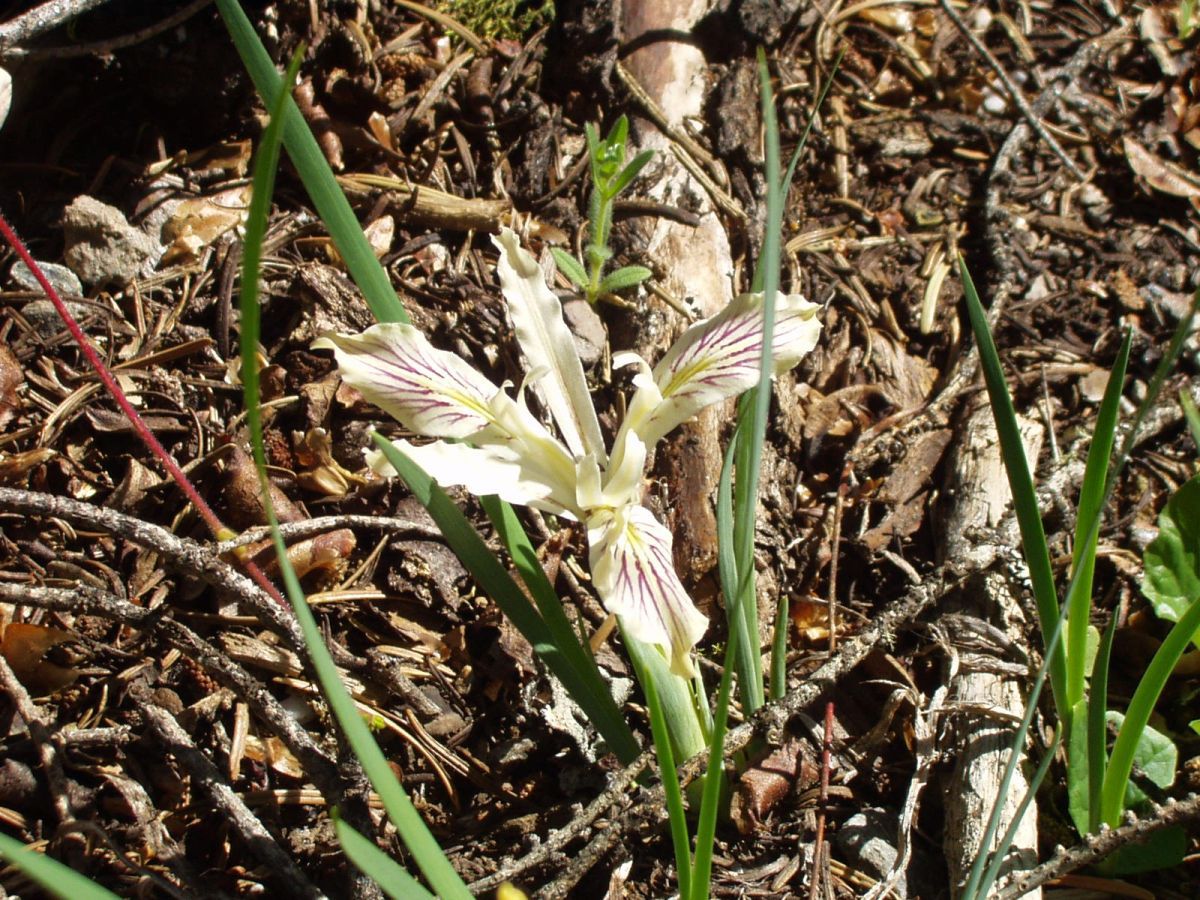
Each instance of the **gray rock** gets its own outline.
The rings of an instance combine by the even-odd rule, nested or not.
[[[57,292],[64,297],[77,297],[83,295],[83,288],[80,280],[70,268],[61,264],[38,261],[38,265]],[[42,293],[41,285],[24,261],[18,260],[10,270],[10,279],[20,289]]]
[[[563,302],[564,318],[573,335],[578,353],[585,369],[593,368],[602,358],[607,342],[607,331],[601,318],[592,306],[585,299],[573,298]]]
[[[882,880],[890,873],[897,859],[898,851],[894,845],[897,827],[896,816],[880,809],[868,808],[849,818],[840,828],[837,837],[837,844],[846,855],[848,861],[877,879]],[[906,876],[902,876],[895,886],[896,893],[902,897],[907,896]]]
[[[47,299],[31,301],[21,309],[21,313],[36,333],[44,340],[51,340],[60,333],[65,331],[66,327],[53,303]],[[77,321],[96,312],[95,306],[73,301],[67,301],[66,305],[68,310]]]
[[[120,210],[86,195],[80,195],[63,212],[63,223],[65,243],[64,260],[85,284],[100,287],[110,286],[125,287],[138,277],[149,273],[163,252],[163,247],[150,237],[130,224]]]

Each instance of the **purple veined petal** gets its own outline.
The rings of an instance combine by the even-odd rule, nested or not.
[[[674,570],[671,533],[642,506],[630,505],[596,513],[588,521],[590,568],[599,594],[607,609],[621,618],[622,624],[637,639],[663,647],[670,659],[672,671],[685,678],[696,674],[691,651],[707,630],[708,619],[695,607]]]
[[[343,379],[354,387],[370,402],[385,410],[413,432],[431,437],[466,438],[491,424],[490,401],[500,390],[466,362],[452,353],[435,349],[417,329],[408,324],[388,323],[375,325],[358,335],[325,334],[311,345],[316,349],[333,349]]]
[[[648,446],[709,405],[740,394],[758,383],[762,349],[763,294],[741,294],[718,314],[691,327],[679,338],[653,370],[653,379],[663,400],[634,426]],[[774,375],[792,367],[815,346],[821,326],[815,317],[819,308],[799,295],[777,295],[772,346]]]

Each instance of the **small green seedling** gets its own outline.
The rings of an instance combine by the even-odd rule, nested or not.
[[[584,249],[582,262],[561,249],[552,248],[554,259],[560,271],[594,304],[601,298],[640,284],[653,274],[644,266],[626,266],[604,275],[604,268],[614,254],[608,245],[615,199],[637,176],[653,155],[653,151],[643,151],[625,164],[628,121],[623,114],[614,124],[607,136],[601,139],[597,128],[589,123],[585,128],[591,167],[593,187],[589,203],[589,243]]]

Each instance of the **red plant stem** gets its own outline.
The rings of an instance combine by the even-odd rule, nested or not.
[[[203,498],[171,455],[153,434],[133,406],[104,362],[84,334],[63,300],[6,218],[0,212],[0,234],[28,267],[52,303],[84,355],[92,366],[100,380],[127,417],[137,434],[197,510],[215,538],[220,539],[233,535]],[[290,611],[290,605],[255,563],[249,560],[239,560],[247,573],[276,603]]]
[[[825,713],[820,784],[819,807],[814,848],[812,877],[810,883],[810,900],[818,896],[820,880],[824,870],[823,861],[828,852],[824,841],[831,769],[831,750],[834,720],[834,702],[827,702]]]

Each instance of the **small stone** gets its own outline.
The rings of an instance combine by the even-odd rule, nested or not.
[[[607,331],[601,318],[592,306],[584,299],[575,298],[566,300],[563,304],[564,318],[575,339],[575,344],[584,368],[589,369],[596,365],[602,358],[607,342]]]
[[[888,876],[897,860],[898,852],[894,844],[896,836],[896,821],[883,810],[868,808],[856,814],[846,821],[838,833],[837,843],[853,864],[860,867],[871,876],[880,880]],[[897,896],[907,896],[906,877],[902,876],[894,887]]]
[[[78,297],[83,295],[83,288],[80,280],[70,268],[56,263],[38,261],[37,264],[52,286],[63,297]],[[10,270],[10,279],[19,289],[41,293],[43,289],[31,270],[24,261],[18,260]]]
[[[150,272],[162,254],[163,247],[149,236],[130,224],[120,210],[86,195],[80,195],[64,211],[62,220],[65,240],[64,260],[85,284],[100,287],[112,286],[125,287],[138,277]]]
[[[65,330],[66,326],[52,302],[44,299],[30,302],[21,309],[22,315],[36,333],[44,340],[49,340]],[[77,321],[96,312],[95,308],[87,304],[74,301],[66,301],[66,308]]]

